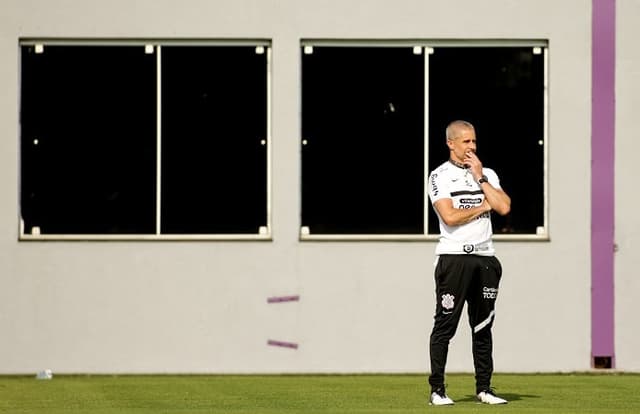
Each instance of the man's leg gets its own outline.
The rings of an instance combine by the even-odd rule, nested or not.
[[[492,343],[492,335],[490,327],[488,326],[477,332],[472,332],[472,348],[475,372],[476,386],[476,393],[490,389],[491,385],[491,379],[493,372]]]
[[[430,351],[431,373],[429,377],[429,383],[433,392],[444,389],[444,376],[449,344],[455,333],[464,305],[467,288],[470,277],[466,270],[467,256],[444,255],[439,258],[435,272],[436,294],[436,308],[433,327],[430,339]]]
[[[491,330],[495,315],[495,304],[498,294],[499,283],[502,271],[500,263],[496,257],[477,257],[477,265],[474,279],[472,283],[468,297],[468,314],[472,332],[472,348],[476,380],[476,393],[490,389],[493,370],[492,345],[492,334]]]

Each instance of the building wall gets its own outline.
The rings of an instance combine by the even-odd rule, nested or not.
[[[640,295],[640,281],[638,277],[638,261],[635,250],[640,244],[640,219],[638,215],[637,170],[636,156],[640,151],[637,128],[637,109],[640,105],[640,51],[633,41],[637,36],[637,18],[640,14],[640,2],[627,0],[617,2],[617,18],[616,103],[616,149],[615,153],[616,165],[615,169],[616,207],[615,231],[617,247],[615,255],[615,317],[616,365],[622,369],[640,371],[640,358],[637,351],[640,347],[640,337],[638,333],[638,323],[635,317],[637,299]]]
[[[496,370],[504,372],[572,371],[590,369],[590,187],[590,125],[591,3],[583,0],[394,1],[201,0],[159,1],[1,0],[0,7],[0,169],[0,333],[0,373],[26,373],[49,367],[57,373],[134,373],[427,372],[427,344],[435,306],[432,280],[435,242],[299,242],[300,126],[300,40],[305,38],[372,39],[549,39],[549,159],[550,241],[497,241],[504,272],[494,329]],[[272,199],[273,241],[249,242],[123,242],[18,242],[19,47],[19,38],[266,38],[272,40]],[[618,368],[640,370],[640,359],[632,353],[640,339],[634,327],[631,291],[638,292],[629,245],[638,239],[638,222],[630,200],[635,194],[618,192],[618,224],[630,217],[636,228],[618,226],[620,250],[616,264],[618,288],[617,315]],[[635,64],[640,58],[633,45],[638,4],[620,0],[619,66],[618,171],[634,162],[629,151],[638,146],[631,129],[633,105],[640,80]],[[472,372],[469,329],[464,317],[449,356],[449,371]],[[268,296],[300,294],[300,302],[267,304]],[[299,349],[266,346],[269,339],[299,343]],[[633,175],[617,176],[621,190],[632,185]],[[517,136],[512,144],[517,157]]]

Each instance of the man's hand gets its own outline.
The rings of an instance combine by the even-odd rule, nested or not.
[[[482,177],[483,173],[483,168],[482,163],[477,156],[474,151],[469,150],[465,153],[465,157],[463,160],[464,164],[468,165],[471,173],[473,177],[476,182]]]
[[[489,203],[490,207],[500,215],[505,215],[510,212],[511,200],[509,196],[501,189],[494,188],[490,183],[487,182],[480,185],[485,195],[485,202]],[[482,163],[477,156],[474,151],[470,150],[465,153],[464,163],[468,165],[471,173],[476,183],[483,175]]]

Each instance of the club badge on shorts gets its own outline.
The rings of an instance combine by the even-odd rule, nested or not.
[[[442,299],[441,304],[443,308],[448,310],[453,309],[455,305],[454,302],[455,296],[454,296],[450,294],[444,294],[443,296],[442,294]]]

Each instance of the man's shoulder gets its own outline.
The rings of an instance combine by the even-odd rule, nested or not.
[[[430,175],[437,174],[445,174],[450,171],[452,167],[455,168],[452,164],[447,161],[443,163],[431,171]]]
[[[485,167],[483,167],[483,174],[489,176],[487,177],[492,178],[499,179],[497,174],[493,169]]]
[[[456,168],[448,162],[445,162],[432,171],[429,176],[429,196],[433,202],[444,197],[448,197],[450,191],[449,191],[451,172],[451,167]]]

